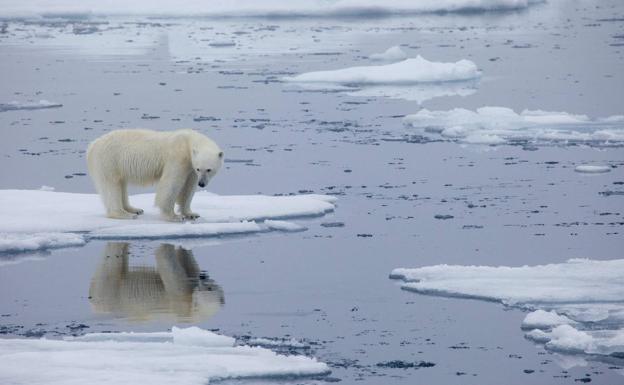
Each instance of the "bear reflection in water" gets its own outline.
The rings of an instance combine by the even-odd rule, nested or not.
[[[92,279],[89,294],[91,304],[96,313],[109,313],[135,320],[174,317],[177,321],[193,322],[209,318],[215,314],[225,302],[222,288],[201,272],[191,251],[168,244],[162,244],[155,250],[156,266],[129,266],[129,244],[121,242],[108,242],[104,251],[103,258]]]

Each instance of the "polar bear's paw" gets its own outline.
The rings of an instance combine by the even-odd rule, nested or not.
[[[189,213],[184,213],[182,214],[184,219],[187,220],[195,220],[199,218],[200,216],[199,214],[192,212],[187,212]]]
[[[171,222],[183,222],[184,220],[184,216],[182,215],[174,214],[170,214],[168,215],[163,215],[164,219]]]
[[[136,214],[125,211],[115,211],[114,212],[110,212],[106,215],[110,218],[117,219],[136,219],[137,215]]]
[[[140,215],[144,213],[144,210],[139,208],[129,207],[124,209],[127,210],[125,211],[138,215]]]

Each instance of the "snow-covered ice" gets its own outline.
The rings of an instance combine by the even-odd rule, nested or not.
[[[13,101],[6,103],[0,103],[0,112],[20,110],[33,110],[44,109],[57,108],[62,107],[62,104],[58,103],[51,102],[46,100],[41,100],[38,102],[23,102]]]
[[[6,384],[75,384],[87,382],[94,385],[150,383],[154,385],[163,384],[199,385],[222,379],[257,377],[280,377],[322,375],[329,373],[327,365],[313,358],[281,355],[260,347],[236,346],[234,339],[194,327],[184,329],[173,327],[172,332],[148,333],[101,333],[63,340],[35,339],[0,339],[0,360],[4,369],[0,372],[0,382]]]
[[[476,65],[470,60],[463,59],[454,63],[438,62],[432,62],[419,56],[395,63],[382,65],[350,67],[336,70],[318,71],[305,73],[295,76],[281,78],[285,81],[300,83],[315,83],[351,85],[390,84],[406,84],[463,81],[479,78],[481,74]]]
[[[611,171],[611,167],[610,166],[602,165],[579,165],[575,167],[575,171],[581,173],[606,173]]]
[[[85,14],[104,15],[196,16],[306,16],[310,17],[329,16],[356,16],[423,13],[434,12],[491,11],[523,9],[534,3],[542,2],[544,0],[421,0],[417,1],[405,0],[388,0],[381,2],[374,0],[299,1],[295,2],[287,0],[251,0],[217,1],[187,0],[178,2],[152,1],[145,0],[129,2],[121,0],[100,1],[96,0],[84,0],[77,3],[71,0],[55,1],[52,5],[48,1],[34,0],[5,0],[0,11],[0,16],[25,17],[33,16]]]
[[[408,127],[420,130],[424,135],[432,135],[463,143],[484,144],[501,144],[517,142],[551,143],[568,142],[609,145],[624,143],[624,116],[618,115],[605,118],[592,119],[585,115],[576,115],[565,112],[553,112],[538,110],[527,110],[517,113],[511,109],[503,107],[483,107],[474,111],[461,108],[449,110],[434,111],[423,109],[416,113],[405,117],[404,122]]]
[[[407,59],[407,54],[398,46],[394,46],[389,48],[382,53],[378,53],[372,54],[368,57],[374,61],[394,62],[401,61]]]
[[[153,204],[154,194],[131,195],[130,200],[134,205],[145,209],[145,214],[134,220],[118,220],[106,218],[98,195],[35,190],[0,190],[0,251],[36,250],[46,248],[79,245],[91,238],[108,239],[202,237],[229,234],[253,233],[273,230],[300,231],[306,228],[289,222],[272,220],[279,219],[322,215],[334,210],[336,197],[321,195],[280,196],[221,196],[199,191],[193,199],[193,209],[201,215],[200,220],[184,223],[173,223],[162,220]]]
[[[525,318],[522,323],[522,329],[547,329],[564,324],[571,324],[576,322],[563,315],[559,315],[554,311],[545,311],[540,309],[529,313]]]
[[[420,293],[495,301],[508,305],[532,310],[521,324],[524,329],[539,329],[527,332],[527,337],[537,341],[546,342],[546,347],[556,350],[575,352],[581,351],[590,354],[624,354],[624,259],[602,261],[586,259],[571,259],[564,263],[532,266],[510,267],[440,265],[411,269],[400,268],[392,271],[390,277],[403,280],[402,288]],[[579,336],[588,341],[572,346],[569,341]],[[553,328],[551,333],[539,330]]]
[[[43,249],[58,248],[74,246],[80,246],[84,245],[86,241],[81,235],[73,233],[48,232],[38,233],[4,233],[0,232],[0,253],[34,251]]]
[[[570,325],[565,324],[555,327],[549,332],[536,329],[525,334],[526,338],[545,344],[546,348],[557,351],[569,353],[580,353],[624,357],[624,329],[612,330],[579,330]]]

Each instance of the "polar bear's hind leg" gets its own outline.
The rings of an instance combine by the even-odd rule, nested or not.
[[[138,216],[135,214],[124,210],[123,193],[125,189],[124,184],[120,181],[114,181],[116,182],[98,183],[98,187],[107,211],[107,215],[109,218],[120,219],[133,219]]]

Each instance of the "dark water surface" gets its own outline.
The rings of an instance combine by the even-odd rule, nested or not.
[[[84,152],[87,143],[111,129],[129,127],[164,129],[191,127],[208,134],[224,148],[229,162],[208,188],[218,194],[275,194],[309,192],[335,194],[339,198],[336,212],[327,217],[297,221],[310,227],[307,232],[176,242],[89,243],[83,247],[32,255],[5,255],[0,258],[0,330],[3,336],[59,336],[97,331],[158,331],[177,325],[195,325],[238,337],[295,338],[309,343],[310,349],[291,349],[293,353],[314,355],[331,366],[331,378],[347,384],[416,383],[527,384],[573,383],[586,377],[599,384],[622,383],[623,362],[598,362],[595,358],[554,354],[524,339],[520,324],[526,313],[486,302],[425,296],[403,291],[387,277],[392,268],[441,264],[534,265],[576,258],[622,259],[623,196],[600,193],[622,190],[624,149],[570,145],[542,146],[529,150],[522,146],[464,146],[450,142],[418,142],[400,118],[421,109],[479,108],[487,105],[560,111],[599,117],[624,113],[624,50],[613,36],[624,33],[624,7],[618,2],[553,2],[513,13],[354,20],[152,20],[144,26],[118,19],[91,35],[74,35],[66,24],[50,25],[9,22],[8,34],[0,38],[0,102],[46,99],[64,105],[56,109],[0,112],[0,188],[36,189],[45,184],[60,191],[94,192],[85,170]],[[337,92],[309,92],[279,82],[280,77],[307,71],[364,65],[368,55],[398,44],[410,55],[437,61],[473,60],[484,74],[474,95],[436,98],[425,102],[351,96]],[[610,173],[590,176],[573,172],[575,165],[587,163],[610,164]],[[436,364],[429,367],[403,367],[423,361]]]

